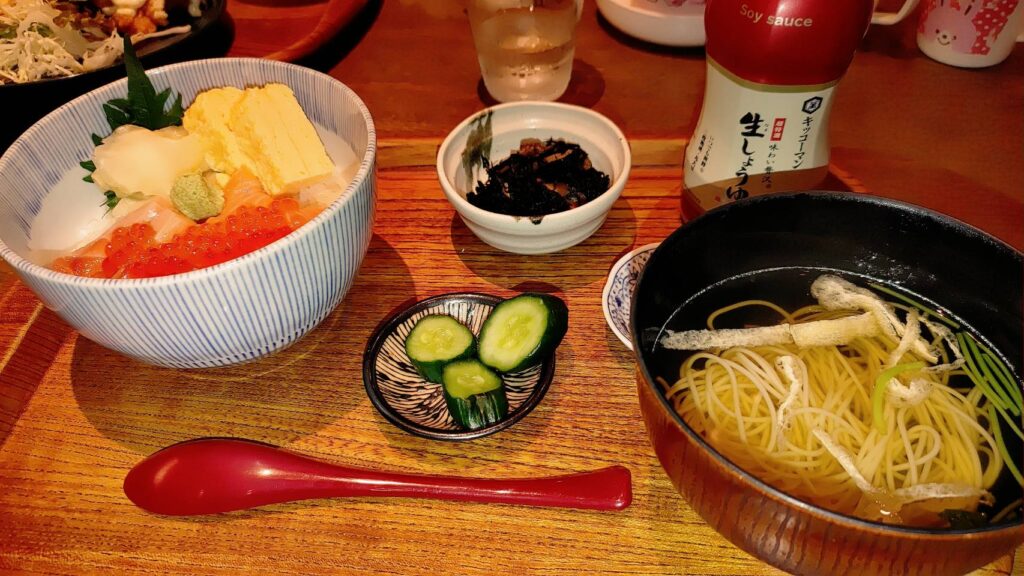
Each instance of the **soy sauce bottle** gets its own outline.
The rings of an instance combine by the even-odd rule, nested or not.
[[[834,90],[847,69],[869,23],[873,7],[873,0],[708,0],[705,13],[707,76],[703,106],[696,129],[684,152],[682,206],[684,219],[690,219],[709,209],[728,202],[762,194],[811,189],[820,185],[827,175],[829,155],[828,126]]]

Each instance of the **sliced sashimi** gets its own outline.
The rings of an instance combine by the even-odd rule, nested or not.
[[[224,204],[221,214],[208,220],[211,222],[216,222],[224,219],[242,206],[269,206],[275,199],[265,191],[259,179],[248,170],[243,168],[234,173],[223,189],[224,197]]]
[[[162,243],[154,225],[158,220],[140,221],[114,229],[109,239],[103,240],[102,250],[90,245],[91,253],[57,259],[52,266],[55,270],[81,276],[112,278],[139,278],[172,275],[219,264],[259,249],[285,236],[306,222],[311,216],[300,208],[298,201],[292,198],[280,198],[272,201],[269,206],[242,206],[219,220],[188,226],[167,242]]]
[[[100,237],[68,256],[56,259],[50,267],[58,271],[81,276],[96,277],[119,277],[116,273],[104,269],[110,266],[104,261],[111,255],[111,246],[118,235],[124,236],[126,230],[141,226],[147,228],[152,232],[146,234],[146,247],[168,241],[195,224],[175,210],[165,197],[152,197],[138,203],[121,217]],[[113,252],[120,252],[126,250],[140,250],[144,246],[138,245],[141,232],[136,231],[136,245],[118,244],[114,247]],[[129,200],[122,202],[134,202]]]

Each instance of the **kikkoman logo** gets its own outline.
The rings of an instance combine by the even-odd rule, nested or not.
[[[816,96],[809,99],[804,102],[802,109],[804,113],[808,114],[812,114],[817,111],[820,107],[823,101],[821,97]]]

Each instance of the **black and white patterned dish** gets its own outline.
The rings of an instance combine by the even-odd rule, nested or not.
[[[465,430],[456,424],[447,410],[440,384],[425,381],[417,372],[405,352],[404,341],[417,321],[428,314],[447,314],[466,325],[477,336],[485,319],[502,299],[492,295],[473,293],[453,293],[428,298],[398,312],[379,326],[369,340],[363,359],[363,381],[371,402],[386,419],[403,430],[422,437],[443,440],[468,440],[492,434],[509,427],[523,418],[539,404],[551,382],[555,367],[554,354],[539,366],[520,372],[503,375],[509,408],[508,416],[503,420],[489,426],[474,430]]]
[[[612,267],[602,293],[602,307],[607,322],[612,331],[627,348],[632,349],[629,326],[631,302],[633,293],[638,280],[639,276],[658,243],[652,243],[631,251],[618,260]]]

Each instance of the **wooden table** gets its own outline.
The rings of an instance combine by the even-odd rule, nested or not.
[[[532,257],[503,254],[477,241],[444,200],[431,167],[436,146],[451,127],[486,103],[462,8],[440,0],[393,0],[369,6],[350,28],[304,62],[339,77],[363,97],[375,118],[379,137],[379,199],[375,234],[363,267],[348,297],[322,325],[292,349],[250,365],[205,371],[177,371],[138,364],[80,337],[4,269],[0,273],[0,571],[16,573],[164,573],[569,574],[768,574],[776,572],[730,545],[701,520],[672,489],[650,448],[636,402],[633,358],[604,324],[599,295],[611,263],[633,247],[660,240],[679,225],[680,151],[697,118],[705,73],[702,50],[666,50],[629,40],[606,24],[588,1],[581,21],[573,82],[564,100],[592,107],[616,121],[633,142],[634,174],[603,228],[585,243],[555,255]],[[923,57],[913,44],[913,24],[892,28],[872,28],[840,87],[832,118],[834,185],[925,204],[981,227],[1019,249],[1024,248],[1024,49],[996,68],[974,71],[950,68]],[[570,332],[559,351],[556,378],[543,404],[513,429],[468,443],[438,443],[403,433],[375,413],[362,388],[360,362],[365,341],[378,322],[406,302],[453,290],[509,295],[540,282],[552,287],[570,306]],[[180,519],[152,516],[130,505],[120,489],[124,474],[139,459],[167,444],[203,436],[242,436],[351,465],[415,472],[488,476],[530,476],[624,464],[633,472],[634,502],[625,512],[604,513],[406,500],[340,500],[275,506],[214,517]],[[253,54],[275,48],[269,29],[289,39],[315,23],[317,4],[290,3],[271,11],[265,2],[232,0],[235,34],[232,53]],[[1005,557],[978,574],[1009,574],[1012,560]]]

